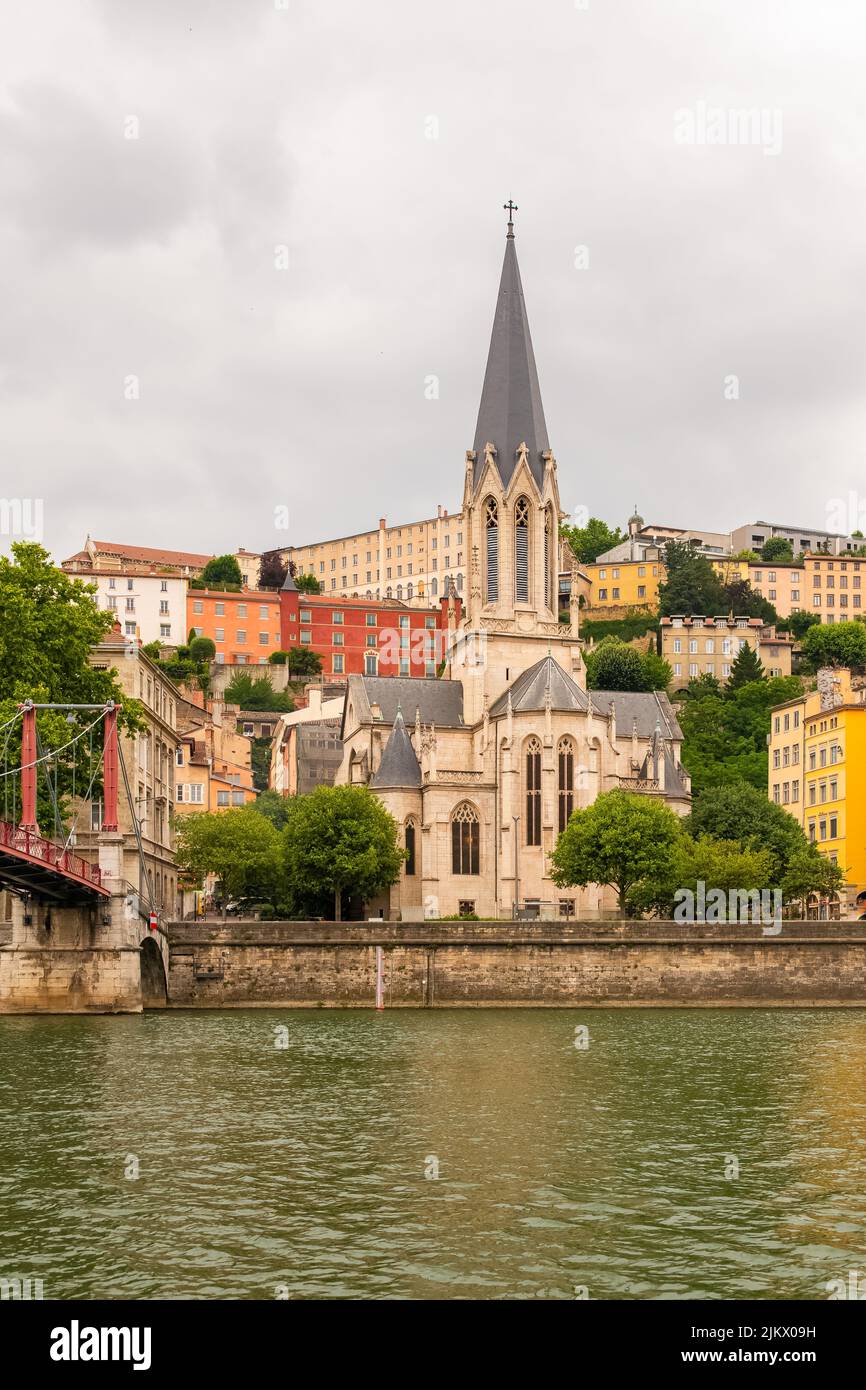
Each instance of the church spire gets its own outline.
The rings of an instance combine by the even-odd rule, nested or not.
[[[516,249],[512,220],[509,219],[504,260],[474,441],[476,483],[485,463],[485,449],[488,444],[494,445],[496,462],[502,482],[507,486],[515,467],[521,445],[525,444],[530,469],[541,491],[544,475],[543,453],[550,450]],[[517,206],[510,201],[505,206],[511,219]]]

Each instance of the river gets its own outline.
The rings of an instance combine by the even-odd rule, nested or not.
[[[46,1298],[656,1299],[827,1298],[827,1283],[866,1266],[866,1012],[858,1010],[400,1010],[396,1011],[268,1010],[152,1012],[135,1017],[0,1017],[0,1277],[41,1278]]]

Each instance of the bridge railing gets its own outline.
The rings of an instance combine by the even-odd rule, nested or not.
[[[72,875],[97,887],[101,886],[101,872],[98,866],[67,849],[30,831],[5,821],[0,821],[0,849],[9,848],[59,871]]]

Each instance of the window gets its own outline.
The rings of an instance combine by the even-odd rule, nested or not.
[[[558,748],[558,829],[561,834],[566,827],[574,809],[574,745],[571,737],[565,737],[560,740]]]
[[[219,616],[221,615],[224,616],[225,612],[225,606],[224,602],[215,602],[215,614]]]
[[[334,646],[344,646],[344,634],[341,632],[334,632],[332,635],[332,642]]]
[[[344,613],[341,611],[334,611],[332,615],[332,623],[335,625],[340,625],[344,623]]]
[[[452,873],[479,875],[480,826],[477,813],[472,805],[464,802],[457,807],[452,818]]]
[[[560,899],[558,904],[559,910],[559,916],[562,918],[574,918],[575,914],[575,903],[574,899]]]
[[[377,614],[368,612],[365,617],[365,623],[367,627],[375,627],[377,623]]]
[[[312,619],[312,615],[310,610],[302,609],[299,612],[299,619],[301,623],[310,623]]]
[[[224,628],[219,627],[215,629],[215,641],[224,641]]]
[[[238,604],[236,611],[238,618],[246,618],[247,614],[247,604]]]
[[[378,653],[369,651],[365,653],[365,675],[377,675]]]
[[[171,637],[171,624],[160,624],[160,636],[167,639]]]
[[[194,804],[203,804],[203,793],[204,787],[200,784],[189,784],[187,787],[187,801]]]
[[[541,744],[537,737],[533,736],[527,741],[525,757],[526,834],[526,844],[532,846],[541,845]]]
[[[344,655],[341,653],[334,653],[333,658],[333,673],[338,674],[342,674],[344,671]]]
[[[515,508],[515,601],[528,603],[529,599],[529,529],[530,509],[528,499],[521,497],[517,502]]]
[[[240,645],[246,644],[247,640],[247,635],[246,630],[241,630],[239,629],[237,633],[237,640]]]
[[[204,608],[203,601],[195,600],[193,606],[194,614],[198,615],[203,614]]]
[[[488,603],[498,601],[498,507],[494,498],[488,498],[485,505],[486,569],[486,598]],[[433,593],[437,592],[434,586]]]
[[[408,821],[405,827],[405,848],[407,855],[405,867],[405,874],[408,876],[415,876],[416,872],[416,825],[414,821]]]

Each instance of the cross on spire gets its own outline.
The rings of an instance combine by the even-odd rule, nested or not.
[[[509,212],[508,230],[507,236],[513,238],[513,212],[518,210],[518,206],[510,198],[507,203],[503,205],[503,208]]]

